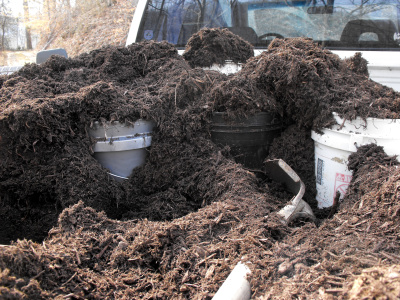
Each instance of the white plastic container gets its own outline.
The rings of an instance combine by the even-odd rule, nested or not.
[[[236,73],[242,69],[242,64],[240,63],[235,63],[231,60],[226,60],[224,65],[214,64],[210,67],[205,67],[202,69],[207,70],[213,70],[218,71],[226,75],[228,75]]]
[[[93,147],[94,155],[101,165],[109,170],[112,177],[118,181],[122,181],[131,175],[133,169],[144,164],[146,158],[147,152],[146,148],[151,145],[151,133],[154,126],[153,122],[140,119],[133,124],[124,124],[117,121],[107,123],[103,125],[98,122],[94,123],[93,128],[89,128],[89,133],[96,141]]]
[[[369,118],[365,121],[360,118],[350,121],[344,120],[334,113],[334,117],[339,125],[335,125],[330,129],[322,129],[323,135],[318,134],[313,131],[311,136],[315,143],[315,171],[316,179],[318,208],[331,207],[337,191],[341,194],[342,199],[352,178],[352,172],[347,169],[348,158],[350,154],[357,151],[357,147],[364,145],[373,143],[383,147],[385,151],[388,155],[400,155],[400,119],[381,119]]]

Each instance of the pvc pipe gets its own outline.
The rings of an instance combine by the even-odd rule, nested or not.
[[[249,300],[251,296],[251,287],[249,282],[246,277],[251,273],[250,269],[243,263],[239,262],[235,267],[222,285],[212,299],[213,300]]]

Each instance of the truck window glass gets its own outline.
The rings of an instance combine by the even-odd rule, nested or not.
[[[261,1],[247,0],[149,0],[137,36],[137,41],[150,40],[160,41],[165,40],[179,47],[184,47],[190,36],[202,28],[207,27],[229,28],[233,32],[252,43],[257,48],[265,48],[273,38],[308,37],[326,47],[334,49],[381,49],[400,50],[400,44],[400,0],[391,0],[387,1],[377,0],[267,0]]]

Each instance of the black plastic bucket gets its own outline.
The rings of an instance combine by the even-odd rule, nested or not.
[[[264,161],[268,154],[270,145],[275,137],[281,134],[282,126],[282,122],[275,114],[264,112],[258,113],[252,116],[245,118],[228,119],[226,113],[216,112],[212,116],[211,138],[213,142],[219,145],[230,147],[230,152],[234,157],[236,162],[241,163],[248,168],[261,169]]]

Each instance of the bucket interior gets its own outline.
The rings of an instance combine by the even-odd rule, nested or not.
[[[240,163],[249,168],[261,169],[264,161],[269,152],[269,148],[274,138],[280,134],[282,129],[282,123],[277,117],[269,113],[259,113],[248,118],[243,118],[227,119],[226,113],[213,113],[213,122],[211,130],[211,140],[219,146],[230,146],[230,154],[234,157],[236,162]]]

